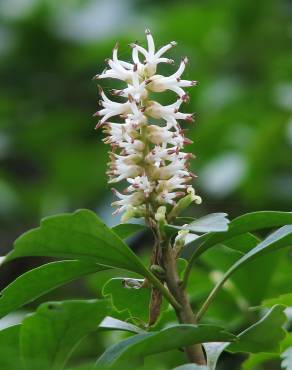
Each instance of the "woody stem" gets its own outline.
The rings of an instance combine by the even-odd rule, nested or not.
[[[169,290],[176,300],[180,305],[178,308],[174,307],[177,317],[179,322],[183,324],[196,324],[196,319],[191,306],[188,295],[183,288],[177,271],[175,255],[169,241],[165,241],[162,246],[163,261],[166,274],[165,280]],[[201,344],[194,344],[196,345],[191,345],[185,348],[188,357],[190,362],[201,365],[206,365],[206,361],[203,350]]]

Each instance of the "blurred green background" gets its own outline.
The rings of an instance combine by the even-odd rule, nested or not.
[[[215,210],[226,211],[232,216],[248,211],[264,209],[290,210],[292,205],[292,51],[292,4],[288,1],[235,1],[229,0],[213,1],[63,0],[0,0],[0,210],[1,248],[7,250],[15,236],[24,230],[38,223],[39,217],[83,207],[94,209],[110,223],[119,222],[111,219],[111,196],[105,174],[108,148],[101,143],[102,133],[94,131],[96,121],[90,117],[97,109],[98,95],[96,85],[90,78],[102,70],[116,40],[120,42],[120,57],[129,57],[128,43],[138,39],[144,44],[144,28],[150,26],[158,46],[175,39],[179,44],[171,53],[178,65],[181,56],[187,55],[190,61],[185,77],[199,81],[198,87],[190,89],[191,101],[185,110],[196,112],[196,122],[187,134],[195,141],[190,149],[197,157],[192,166],[199,177],[194,184],[205,201],[197,212],[203,213]]]
[[[174,39],[179,45],[169,53],[178,66],[181,56],[188,55],[190,62],[184,77],[200,81],[197,87],[189,91],[191,100],[185,111],[196,111],[196,124],[187,127],[194,143],[189,149],[198,157],[193,163],[193,170],[198,176],[194,186],[203,198],[203,204],[190,212],[194,216],[216,211],[226,211],[231,218],[248,211],[269,209],[290,211],[292,206],[292,3],[288,0],[165,1],[161,0],[0,0],[0,247],[2,255],[9,250],[14,239],[24,231],[39,224],[40,217],[81,208],[93,209],[110,225],[118,223],[120,218],[112,218],[110,204],[113,198],[105,176],[108,148],[102,142],[102,133],[94,130],[96,122],[91,116],[97,109],[98,95],[96,82],[91,80],[96,73],[102,71],[116,41],[120,42],[120,58],[128,58],[130,54],[128,43],[137,40],[144,44],[144,28],[150,27],[158,47]],[[9,274],[13,275],[24,268],[20,261]],[[104,82],[105,88],[112,83]]]

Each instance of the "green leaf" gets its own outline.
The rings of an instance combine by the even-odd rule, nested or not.
[[[5,370],[21,370],[22,368],[20,356],[19,345],[19,341],[20,325],[14,325],[0,331],[0,369]]]
[[[275,360],[279,358],[280,357],[276,354],[270,353],[257,353],[255,354],[251,354],[242,364],[242,370],[255,370],[264,369],[261,367],[258,366],[266,363],[272,360]]]
[[[196,218],[192,217],[176,217],[175,222],[177,223],[175,224],[181,225],[188,224],[196,220]]]
[[[241,257],[239,260],[235,262],[225,274],[223,279],[225,280],[238,269],[247,263],[265,254],[288,246],[292,244],[292,225],[284,226],[271,234],[254,248]]]
[[[282,327],[287,320],[287,318],[284,312],[285,306],[280,305],[276,305],[269,310],[264,317],[238,335],[239,341],[228,346],[227,350],[231,352],[237,352],[256,353],[263,352],[278,353],[280,350],[280,342],[284,339],[286,334]]]
[[[19,277],[4,289],[2,290],[0,300],[0,318],[28,303],[50,291],[62,285],[87,274],[93,273],[107,269],[108,268],[84,261],[70,261],[52,262],[39,267],[25,273]]]
[[[182,365],[173,369],[174,370],[210,370],[210,368],[206,366],[202,365],[190,364],[184,364],[186,365]]]
[[[176,264],[177,262],[177,269],[179,277],[182,278],[188,263],[185,259],[179,258],[178,257]]]
[[[265,296],[271,284],[274,274],[278,267],[278,263],[283,252],[284,251],[280,251],[262,256],[260,263],[256,260],[250,262],[235,272],[232,276],[232,280],[236,287],[251,305],[259,305]],[[224,242],[228,247],[238,251],[239,250],[245,253],[254,248],[261,241],[256,237],[248,232]],[[251,285],[247,276],[253,276],[253,280]],[[217,248],[213,248],[212,250]]]
[[[137,334],[145,332],[144,331],[144,330],[130,323],[117,319],[113,317],[108,316],[103,319],[99,326],[99,329],[106,330],[116,330],[129,332]]]
[[[97,329],[103,318],[108,315],[110,308],[108,301],[88,300],[90,301],[74,301],[54,302],[43,304],[37,309],[36,313],[26,318],[23,322],[20,333],[21,353],[25,370],[59,370],[63,369],[66,362],[71,353],[78,343],[89,333]]]
[[[112,301],[113,306],[120,312],[126,310],[130,317],[138,318],[145,322],[148,322],[149,316],[149,306],[151,290],[147,286],[139,289],[126,287],[125,282],[126,278],[113,278],[106,283],[103,288],[103,296],[110,296]],[[143,280],[136,280],[142,284]]]
[[[207,356],[207,364],[211,370],[215,370],[219,358],[225,349],[231,352],[245,352],[250,353],[273,352],[279,352],[281,340],[285,337],[285,331],[281,328],[287,319],[287,318],[283,312],[285,307],[279,305],[274,307],[260,320],[248,328],[237,336],[238,341],[231,343],[205,343],[204,346]],[[267,356],[269,358],[275,356]]]
[[[210,303],[215,297],[218,292],[224,284],[227,279],[236,271],[243,266],[249,262],[261,256],[273,251],[289,246],[292,242],[292,225],[284,226],[271,234],[254,248],[252,249],[232,265],[222,278],[216,285],[213,289],[200,311],[198,313],[198,319],[202,316],[208,307]]]
[[[16,240],[13,251],[9,253],[5,260],[7,262],[19,257],[30,256],[43,256],[89,260],[99,264],[118,268],[122,268],[142,274],[147,273],[147,270],[140,260],[123,241],[100,220],[94,212],[87,210],[79,210],[72,214],[63,214],[46,218],[42,220],[40,227],[32,230],[24,234]]]
[[[146,227],[145,225],[137,224],[123,223],[125,224],[118,224],[111,228],[111,230],[117,234],[121,239],[125,239],[131,236],[136,233],[143,231],[147,228]]]
[[[176,229],[185,229],[189,230],[194,233],[199,232],[197,233],[218,232],[227,231],[228,229],[228,225],[230,221],[227,218],[227,214],[225,213],[212,213],[195,220],[188,224],[184,226],[179,226],[167,225],[168,227],[172,227]]]
[[[105,370],[103,369],[97,368],[94,364],[92,365],[88,365],[80,366],[68,369],[69,370]]]
[[[98,369],[96,366],[92,365],[86,365],[84,366],[71,368],[67,370],[105,370],[103,369]]]
[[[263,301],[262,305],[266,307],[270,307],[277,304],[284,305],[288,307],[292,307],[292,293],[288,293],[280,296],[276,298],[271,298]]]
[[[263,299],[268,289],[274,273],[277,267],[277,263],[282,252],[281,250],[277,253],[271,254],[261,257],[261,263],[254,261],[249,263],[234,273],[231,278],[236,288],[251,305],[259,305]],[[224,245],[217,245],[216,248],[211,248],[201,257],[211,268],[216,270],[225,271],[244,254],[256,246],[261,241],[256,237],[248,232],[224,242]],[[246,279],[246,276],[253,276],[253,284],[250,284],[249,279]]]
[[[114,365],[123,369],[127,369],[132,368],[142,361],[146,356],[172,350],[193,344],[212,341],[232,341],[237,338],[233,335],[226,332],[221,328],[209,325],[174,325],[174,326],[164,329],[158,332],[154,332],[135,335],[114,345],[107,349],[104,353],[98,360],[96,364],[99,366],[109,367]]]
[[[292,224],[292,212],[263,211],[250,213],[241,216],[235,219],[230,222],[228,231],[217,233],[208,233],[201,236],[184,248],[183,257],[187,259],[191,258],[195,251],[196,258],[205,251],[215,245],[238,235],[248,232],[250,232],[261,229],[276,227],[288,224]]]
[[[247,232],[248,233],[241,234],[234,237],[223,242],[222,241],[222,245],[224,245],[238,253],[243,255],[253,248],[262,240],[258,238],[258,237],[251,233]]]
[[[64,214],[43,219],[39,228],[29,231],[17,239],[14,245],[14,250],[7,255],[4,262],[7,262],[19,257],[30,256],[43,256],[73,259],[80,259],[94,262],[101,265],[129,270],[145,276],[166,298],[174,307],[178,308],[179,304],[171,294],[154,274],[146,268],[142,262],[130,248],[112,231],[98,218],[96,214],[88,210],[79,210],[72,214]]]
[[[292,347],[292,333],[291,331],[287,333],[286,332],[286,337],[284,339],[281,343],[281,353],[285,351],[287,349],[291,347]]]
[[[255,354],[251,354],[242,364],[242,369],[245,370],[257,370],[267,368],[265,367],[261,367],[258,365],[267,364],[267,366],[269,362],[274,360],[275,361],[279,362],[280,358],[280,354],[278,353],[257,353]],[[290,332],[289,332],[281,343],[281,348],[280,352],[283,354],[289,347],[292,347],[292,333]]]
[[[209,232],[218,232],[227,231],[228,229],[228,225],[230,221],[227,218],[228,215],[225,213],[212,213],[214,214],[209,214],[196,220],[189,224],[186,228],[193,232],[198,232],[202,233]]]

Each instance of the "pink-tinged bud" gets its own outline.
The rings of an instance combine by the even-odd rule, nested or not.
[[[195,174],[191,172],[189,172],[189,173],[192,178],[196,178],[199,177]]]
[[[184,102],[188,102],[189,100],[189,95],[188,94],[184,94],[181,98]]]
[[[188,138],[184,138],[184,144],[186,145],[193,144],[193,141]]]
[[[187,153],[186,158],[187,160],[191,159],[195,159],[197,157],[192,153]]]
[[[98,129],[104,125],[104,122],[99,121],[96,125],[95,128],[96,129]]]
[[[188,122],[193,122],[194,121],[193,114],[191,114],[187,116],[185,120]]]

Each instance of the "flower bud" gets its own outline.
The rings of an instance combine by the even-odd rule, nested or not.
[[[171,212],[169,213],[168,218],[169,221],[176,218],[182,211],[189,207],[192,202],[194,202],[197,204],[201,204],[202,200],[200,196],[195,195],[195,192],[193,188],[192,187],[188,187],[187,192],[189,193],[184,198],[180,199],[178,203],[174,206]]]
[[[185,244],[188,233],[189,235],[189,230],[180,230],[177,235],[174,242],[174,248],[176,256],[178,257]]]

